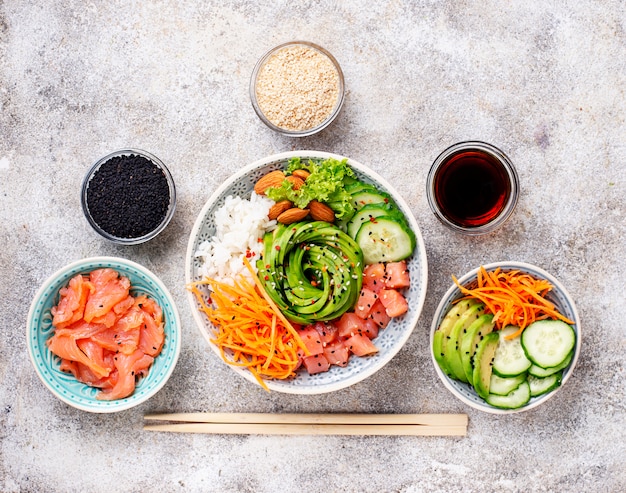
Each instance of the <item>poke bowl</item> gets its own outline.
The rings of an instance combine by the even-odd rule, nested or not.
[[[556,278],[541,268],[523,262],[503,261],[481,266],[456,279],[440,301],[433,318],[430,333],[431,357],[437,374],[442,383],[455,397],[475,409],[494,414],[517,413],[535,408],[554,396],[564,385],[571,376],[580,354],[581,344],[580,319],[572,297]]]
[[[418,226],[407,204],[385,180],[367,167],[353,160],[331,153],[304,150],[282,153],[261,159],[241,169],[218,188],[204,205],[197,218],[189,239],[186,258],[186,279],[189,301],[196,324],[212,351],[227,363],[233,363],[233,355],[239,348],[227,347],[217,342],[218,324],[209,314],[206,307],[215,302],[214,291],[203,283],[208,277],[206,267],[206,245],[217,241],[221,220],[216,220],[216,214],[221,217],[231,202],[250,200],[253,212],[257,208],[254,204],[260,200],[255,187],[264,178],[286,169],[294,160],[301,163],[340,162],[348,167],[358,181],[379,191],[404,218],[406,229],[410,228],[413,241],[405,259],[400,263],[410,278],[410,284],[402,292],[407,308],[402,315],[390,318],[373,339],[376,350],[360,357],[352,354],[348,360],[326,367],[324,371],[311,373],[302,365],[286,378],[260,378],[245,365],[229,364],[231,368],[248,381],[259,384],[267,390],[295,394],[320,394],[339,390],[366,379],[387,364],[403,346],[411,334],[418,320],[424,303],[427,285],[427,263],[424,243]],[[326,230],[328,225],[309,218],[283,225],[279,217],[269,231],[255,233],[252,243],[261,242],[260,251],[254,251],[254,244],[240,252],[240,257],[233,257],[237,265],[241,266],[244,253],[249,258],[244,263],[257,266],[256,281],[248,281],[259,292],[259,283],[265,283],[264,289],[277,309],[279,318],[286,317],[298,331],[316,323],[334,324],[333,315],[322,316],[326,309],[316,310],[309,318],[302,320],[286,305],[281,305],[281,299],[272,298],[276,293],[271,279],[274,272],[265,261],[276,252],[282,253],[298,242],[294,239],[280,244],[277,231],[304,231],[310,226]],[[353,283],[350,289],[358,291],[356,285],[361,286],[361,270],[343,284]],[[330,226],[346,230],[346,222],[338,219]],[[364,270],[366,262],[354,259],[350,264]],[[301,255],[297,263],[315,263],[315,259],[303,260]],[[316,283],[310,279],[304,279],[309,290]],[[221,258],[220,265],[224,265],[231,261]],[[228,215],[228,223],[239,222]],[[334,261],[329,258],[327,262],[330,270]],[[302,243],[300,247],[305,251],[310,247]],[[331,342],[324,340],[320,343],[325,347]],[[344,238],[348,233],[336,233]],[[261,215],[267,220],[266,210]],[[327,270],[324,264],[319,271]]]
[[[38,290],[31,304],[26,325],[27,348],[36,373],[46,387],[61,401],[80,410],[97,413],[111,413],[128,409],[144,402],[153,396],[166,384],[176,365],[181,349],[181,335],[179,315],[173,299],[163,282],[153,273],[139,264],[123,258],[111,257],[91,257],[72,262],[51,275]],[[92,311],[93,318],[86,316],[91,298],[87,297],[81,308],[72,307],[76,317],[62,324],[54,315],[61,312],[68,313],[62,301],[79,282],[90,283],[90,296],[107,283],[118,283],[126,293],[125,302],[119,302],[106,313],[117,315],[105,322],[106,316]],[[142,313],[149,308],[155,315],[158,343],[135,331],[150,325]],[[83,379],[93,367],[102,371],[99,382]],[[54,337],[66,337],[67,349],[58,349],[53,343]],[[129,362],[131,357],[136,358],[128,369],[131,375],[125,374],[121,362]],[[104,395],[115,387],[116,394]],[[94,273],[104,273],[97,281]],[[141,358],[141,370],[135,363]],[[103,381],[110,376],[110,385]],[[92,361],[83,360],[88,354]],[[120,388],[124,379],[126,389]],[[146,350],[145,344],[153,346]],[[89,368],[79,367],[79,363]]]

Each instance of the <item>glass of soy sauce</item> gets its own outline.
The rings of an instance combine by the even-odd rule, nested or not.
[[[431,208],[441,222],[452,229],[463,234],[477,235],[491,232],[500,226],[509,218],[517,203],[519,194],[519,179],[516,171],[510,160],[501,150],[490,144],[479,141],[468,141],[455,144],[443,151],[436,159],[431,167],[427,180],[427,197]]]

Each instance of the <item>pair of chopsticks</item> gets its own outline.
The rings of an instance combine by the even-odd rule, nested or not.
[[[466,436],[468,419],[466,414],[303,414],[289,413],[277,414],[255,413],[177,413],[145,415],[146,424],[143,429],[148,431],[219,434],[299,435],[401,435],[424,436]]]

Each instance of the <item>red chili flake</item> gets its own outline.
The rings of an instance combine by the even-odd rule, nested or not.
[[[269,280],[269,276],[267,275],[265,275],[264,278],[264,280],[268,281]]]
[[[275,248],[277,251],[280,251],[281,248],[280,245],[276,245]]]
[[[370,215],[369,221],[373,223],[377,223],[376,218],[371,216]]]

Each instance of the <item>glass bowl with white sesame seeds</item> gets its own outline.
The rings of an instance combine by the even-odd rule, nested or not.
[[[250,95],[253,108],[263,123],[273,130],[284,135],[294,137],[305,137],[319,132],[329,126],[338,115],[343,105],[345,89],[343,73],[337,60],[325,49],[313,43],[305,41],[292,41],[272,48],[261,57],[254,68],[250,83]]]

